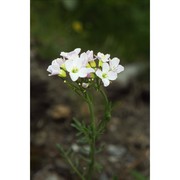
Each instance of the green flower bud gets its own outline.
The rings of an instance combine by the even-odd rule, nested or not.
[[[60,69],[60,72],[58,76],[64,78],[66,77],[66,72],[62,69]]]
[[[103,64],[102,60],[99,60],[98,66],[101,67],[102,67],[102,63]]]
[[[92,67],[96,67],[96,64],[94,60],[92,61],[90,61],[91,68]]]

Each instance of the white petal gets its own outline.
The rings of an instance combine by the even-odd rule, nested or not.
[[[81,50],[81,48],[77,48],[73,51],[77,54],[79,54]]]
[[[60,56],[65,57],[67,57],[67,54],[69,53],[63,52],[62,53],[61,51]]]
[[[78,73],[74,73],[70,72],[69,74],[73,82],[74,81],[75,81],[79,78]]]
[[[114,59],[110,60],[110,66],[112,69],[118,66],[120,61],[118,58],[112,58]]]
[[[51,73],[52,74],[48,74],[50,75],[48,76],[57,75],[60,73],[60,69],[58,65],[50,65],[47,70],[47,71]]]
[[[83,59],[82,59],[78,57],[79,58],[75,58],[73,61],[73,67],[77,67],[79,69],[82,67],[83,63]]]
[[[110,83],[111,82],[107,79],[105,78],[103,79],[102,79],[104,86],[107,87]]]
[[[108,74],[108,78],[109,80],[113,80],[117,79],[117,73],[111,71],[109,72],[108,72],[107,76]]]
[[[103,63],[102,68],[102,72],[107,73],[109,70],[109,64],[107,63]]]
[[[72,70],[73,66],[73,61],[71,60],[66,60],[65,62],[65,66],[68,72],[70,72]]]
[[[100,52],[98,52],[97,57],[100,58],[104,56],[104,54]]]
[[[82,60],[82,65],[85,67],[87,65],[88,61],[88,57],[86,53],[82,53],[80,56],[81,62]]]
[[[96,73],[96,75],[100,78],[102,78],[102,72],[99,68],[95,73]]]
[[[106,54],[105,56],[107,60],[108,59],[110,58],[110,54]]]
[[[79,77],[86,77],[88,73],[87,70],[87,68],[81,68],[78,73],[79,75]]]
[[[57,58],[56,61],[59,65],[60,67],[65,61],[61,58]]]
[[[88,73],[91,73],[96,71],[92,68],[86,68]]]
[[[118,65],[117,69],[116,67],[116,72],[119,73],[123,71],[124,71],[124,67],[122,65]]]

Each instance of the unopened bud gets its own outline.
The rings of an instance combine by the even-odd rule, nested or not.
[[[96,64],[94,60],[92,61],[90,61],[91,68],[92,67],[96,67]]]
[[[59,75],[58,76],[63,78],[66,77],[66,72],[65,71],[61,69]]]
[[[82,86],[83,88],[87,88],[89,85],[89,83],[82,83]]]
[[[102,63],[103,64],[102,60],[99,60],[98,66],[101,67],[102,67]]]

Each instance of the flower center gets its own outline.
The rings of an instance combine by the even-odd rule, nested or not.
[[[77,69],[76,67],[72,69],[72,73],[77,73],[78,71],[78,67]]]
[[[102,78],[107,78],[107,74],[105,73],[103,73],[102,76]]]

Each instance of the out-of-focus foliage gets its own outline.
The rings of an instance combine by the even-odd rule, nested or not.
[[[82,48],[82,50],[92,49],[96,52],[101,51],[105,53],[110,53],[114,56],[123,57],[123,61],[130,62],[145,60],[149,60],[149,0],[31,0],[31,39],[35,41],[38,45],[37,50],[41,57],[48,59],[56,56],[61,51],[70,51],[78,47]]]

